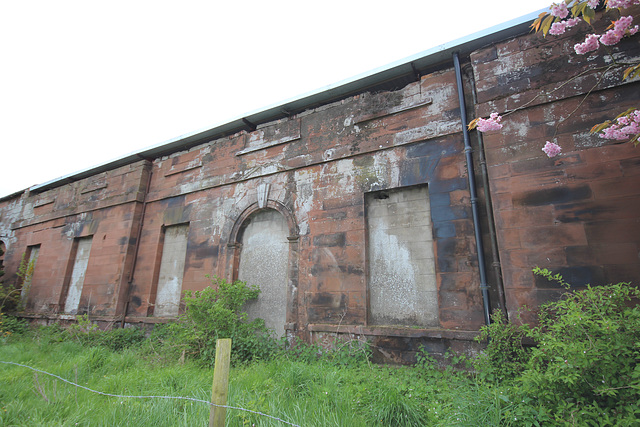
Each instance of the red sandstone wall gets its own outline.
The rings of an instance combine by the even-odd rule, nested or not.
[[[445,328],[476,329],[483,322],[470,211],[454,74],[450,70],[429,75],[400,91],[362,95],[300,114],[290,119],[268,124],[253,132],[234,135],[155,161],[135,277],[130,314],[145,316],[153,299],[154,273],[158,269],[161,226],[189,222],[190,230],[183,289],[200,289],[208,284],[206,273],[233,279],[233,250],[229,247],[232,231],[244,212],[256,203],[258,185],[270,184],[269,199],[291,212],[297,230],[295,270],[290,278],[290,286],[295,287],[295,300],[290,303],[296,315],[288,317],[303,330],[310,324],[367,324],[366,233],[364,211],[364,192],[427,183],[431,200],[440,305],[441,326]]]
[[[19,278],[15,275],[22,256],[31,245],[40,245],[40,252],[34,271],[31,288],[25,310],[34,313],[58,313],[64,300],[63,288],[70,273],[71,251],[73,240],[80,237],[93,236],[93,242],[80,305],[80,311],[89,311],[94,315],[115,315],[117,310],[122,308],[121,293],[124,289],[133,254],[132,230],[136,228],[139,220],[139,204],[142,194],[145,171],[143,161],[40,193],[26,194],[2,207],[2,221],[9,245],[5,259],[7,271],[4,281],[19,286]]]
[[[578,286],[623,281],[636,281],[640,275],[639,253],[640,249],[640,149],[630,144],[618,144],[588,133],[591,127],[633,106],[637,107],[640,96],[640,83],[621,81],[623,65],[613,67],[605,73],[590,70],[607,65],[601,48],[597,55],[580,56],[573,53],[573,44],[583,41],[587,28],[560,37],[529,35],[488,47],[473,54],[472,59],[478,94],[477,116],[485,117],[493,110],[501,113],[518,108],[522,109],[505,117],[503,130],[484,134],[501,258],[509,310],[512,315],[522,306],[535,306],[559,295],[558,286],[532,275],[531,268],[535,266],[545,267],[562,274],[566,280]],[[622,42],[614,50],[618,60],[639,60],[640,48],[636,37]],[[564,149],[561,156],[550,159],[540,150],[546,141],[554,139]],[[599,28],[606,26],[610,19],[602,18],[595,24]],[[536,98],[542,91],[550,94]],[[580,76],[563,85],[573,76]]]
[[[477,263],[455,80],[452,68],[430,74],[398,91],[359,95],[224,138],[148,162],[141,162],[38,194],[27,194],[0,202],[0,236],[7,244],[7,281],[14,282],[19,258],[29,245],[42,245],[27,308],[36,313],[58,313],[74,238],[92,235],[94,240],[80,307],[113,319],[127,311],[130,320],[152,316],[162,249],[162,227],[189,223],[183,290],[200,290],[209,284],[208,274],[236,278],[239,226],[257,208],[259,191],[267,195],[267,206],[282,212],[290,230],[287,328],[304,337],[322,340],[337,332],[373,335],[378,345],[402,352],[415,350],[419,340],[436,353],[446,348],[432,340],[468,340],[483,322]],[[639,179],[640,151],[628,144],[614,144],[587,133],[590,127],[637,103],[640,83],[620,83],[618,67],[603,76],[591,71],[560,87],[566,79],[595,65],[606,65],[601,57],[567,57],[567,52],[585,33],[545,40],[536,35],[523,36],[474,52],[464,71],[473,71],[477,89],[476,116],[522,108],[504,118],[504,130],[484,135],[508,310],[513,315],[522,305],[534,306],[559,294],[552,284],[532,277],[532,266],[552,268],[577,285],[635,279],[640,272]],[[440,327],[446,331],[429,331],[386,325],[368,325],[367,244],[365,192],[427,184],[431,207]],[[540,149],[546,140],[554,138],[563,148],[563,156],[549,160]],[[637,40],[620,44],[619,49],[637,60],[640,52]],[[543,90],[551,94],[535,98]],[[495,282],[490,290],[495,301]]]

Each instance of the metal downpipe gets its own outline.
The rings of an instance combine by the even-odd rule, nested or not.
[[[483,188],[484,188],[485,210],[487,220],[492,261],[491,265],[494,271],[499,305],[506,319],[508,320],[508,311],[506,305],[506,300],[503,281],[501,263],[498,248],[497,238],[491,193],[489,189],[489,180],[482,133],[477,131],[478,151],[478,155]],[[472,74],[470,80],[472,88],[472,99],[473,105],[477,105],[477,99],[475,81]]]
[[[491,323],[490,316],[491,309],[490,305],[485,264],[484,251],[482,240],[477,202],[478,202],[475,179],[475,175],[472,156],[472,150],[467,125],[468,122],[466,112],[466,108],[459,56],[457,52],[453,52],[453,58],[458,92],[459,104],[464,141],[464,146],[469,184],[471,207],[475,234],[480,280],[480,288],[482,293],[485,324],[489,325]]]

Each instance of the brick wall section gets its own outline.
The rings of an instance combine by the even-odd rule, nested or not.
[[[80,306],[107,320],[119,320],[126,310],[128,321],[152,321],[162,251],[163,227],[188,223],[187,252],[182,290],[200,290],[209,284],[208,274],[234,280],[241,251],[238,234],[244,220],[259,208],[258,192],[266,196],[265,207],[278,210],[287,221],[289,246],[286,329],[305,339],[330,340],[340,333],[364,334],[386,350],[385,356],[400,361],[408,361],[420,342],[436,353],[451,347],[466,348],[483,321],[477,257],[454,70],[444,67],[399,90],[357,95],[219,139],[151,161],[143,161],[37,194],[26,193],[0,200],[0,236],[7,245],[7,282],[15,282],[20,257],[29,245],[42,245],[27,310],[42,314],[59,312],[74,238],[93,235],[93,243]],[[574,44],[584,39],[586,28],[558,38],[525,35],[475,51],[463,71],[473,73],[478,101],[474,107],[476,117],[521,108],[504,119],[504,130],[483,135],[508,309],[512,317],[522,305],[535,306],[559,295],[559,288],[533,277],[530,269],[536,265],[553,269],[577,285],[634,279],[640,272],[639,177],[640,151],[629,144],[615,144],[587,133],[590,127],[638,103],[640,82],[620,82],[621,67],[587,72],[590,67],[609,66],[601,56],[582,57],[566,54]],[[430,330],[409,328],[404,325],[369,325],[367,230],[365,211],[365,193],[426,184],[429,195],[437,282],[439,324]],[[619,59],[640,60],[637,37],[614,48]],[[540,150],[546,140],[555,139],[564,149],[561,157],[549,159]],[[495,280],[490,281],[491,299],[496,300]],[[469,104],[472,84],[465,82]],[[569,76],[581,74],[569,84],[563,84]]]
[[[367,324],[367,268],[364,192],[428,183],[431,200],[440,297],[440,326],[446,328],[476,329],[482,321],[481,302],[475,270],[477,266],[470,214],[454,74],[448,70],[430,75],[400,91],[361,95],[262,126],[254,132],[237,134],[155,161],[138,261],[140,267],[136,270],[130,314],[145,316],[153,299],[154,273],[152,266],[158,266],[158,244],[162,226],[189,222],[189,244],[183,289],[200,289],[209,283],[204,275],[213,273],[230,279],[234,278],[233,262],[228,245],[231,231],[243,212],[257,202],[257,186],[264,183],[270,184],[269,199],[280,204],[293,214],[298,232],[298,270],[295,276],[297,315],[294,320],[302,334],[308,324]]]
[[[502,131],[484,134],[506,291],[508,308],[512,316],[523,305],[533,307],[558,295],[559,289],[551,283],[532,276],[531,267],[545,267],[562,274],[567,281],[578,286],[633,280],[640,276],[638,256],[640,249],[640,188],[638,179],[639,149],[630,144],[617,144],[588,133],[590,128],[637,104],[640,94],[640,85],[637,81],[620,83],[623,66],[615,66],[606,73],[589,71],[553,92],[571,77],[592,68],[607,65],[601,48],[598,56],[580,56],[573,53],[572,45],[584,40],[586,28],[560,37],[529,35],[488,47],[473,54],[471,58],[476,80],[479,104],[475,106],[478,116],[486,116],[493,111],[501,113],[517,107],[525,108],[505,117]],[[640,48],[636,38],[624,41],[614,48],[618,60],[640,60]],[[550,159],[540,151],[545,141],[554,139],[564,149],[561,156]],[[603,29],[612,17],[601,17],[595,28]],[[540,96],[527,106],[541,91],[552,92],[549,96]]]
[[[55,313],[60,311],[65,300],[64,287],[71,272],[70,266],[72,245],[75,238],[93,236],[93,242],[80,305],[80,312],[89,310],[94,315],[114,315],[123,308],[122,295],[133,258],[134,232],[140,218],[139,207],[144,191],[144,179],[146,172],[143,161],[40,193],[23,193],[19,203],[9,203],[1,207],[3,227],[7,230],[9,243],[5,261],[8,268],[3,281],[19,286],[19,279],[16,274],[22,255],[30,245],[42,245],[34,273],[26,311],[36,313]]]

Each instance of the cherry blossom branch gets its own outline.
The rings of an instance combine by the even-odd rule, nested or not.
[[[640,63],[636,62],[626,63],[618,63],[609,47],[619,43],[623,38],[632,36],[639,32],[640,27],[633,24],[633,16],[624,16],[620,13],[619,18],[611,23],[604,34],[599,35],[594,33],[586,36],[584,42],[575,44],[574,52],[581,55],[597,50],[602,44],[612,60],[612,64],[604,67],[588,69],[574,76],[549,92],[540,92],[528,102],[503,114],[503,117],[527,107],[541,96],[548,96],[582,75],[596,71],[605,70],[595,84],[591,87],[577,107],[567,116],[559,120],[555,127],[554,138],[557,134],[560,123],[564,122],[580,109],[586,99],[602,81],[607,71],[618,65],[631,65],[623,72],[623,79],[640,77]],[[565,0],[550,7],[550,12],[542,12],[530,27],[536,32],[542,32],[543,36],[564,34],[568,29],[577,25],[583,20],[592,27],[591,22],[595,17],[595,11],[600,5],[600,0]],[[599,137],[621,141],[629,139],[636,146],[640,141],[640,110],[631,108],[616,117],[615,122],[607,121],[592,128],[591,133],[601,132]],[[469,130],[476,128],[481,132],[499,130],[503,126],[500,122],[502,117],[493,112],[488,119],[478,118],[468,124]],[[640,4],[640,0],[604,0],[606,10],[619,10]],[[561,147],[553,142],[547,141],[542,149],[549,157],[553,157],[561,153]]]

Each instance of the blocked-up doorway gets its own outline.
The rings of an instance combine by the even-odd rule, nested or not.
[[[242,226],[240,242],[241,248],[238,272],[238,279],[252,285],[258,285],[261,290],[258,300],[250,302],[245,306],[250,318],[261,318],[265,320],[266,326],[272,329],[278,337],[283,336],[286,319],[287,307],[289,245],[288,240],[289,230],[285,217],[275,209],[264,209],[256,212],[247,218]]]
[[[154,316],[161,317],[173,317],[179,315],[180,298],[186,260],[189,224],[180,224],[180,225],[168,226],[164,229],[164,237],[160,270],[155,301]]]
[[[23,274],[22,279],[20,301],[20,307],[24,308],[27,302],[31,287],[33,275],[35,271],[35,267],[39,256],[40,245],[28,246],[24,259],[25,263],[20,267],[25,269],[20,273]]]
[[[92,236],[87,237],[74,239],[74,250],[75,254],[72,271],[68,287],[64,308],[66,313],[72,314],[76,314],[78,311],[87,268],[89,260],[92,243]]]
[[[368,193],[365,197],[368,232],[369,296],[369,323],[376,325],[394,325],[432,327],[438,327],[438,302],[429,197],[426,185]]]

